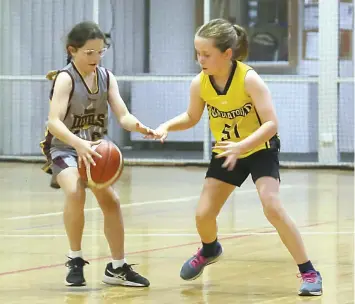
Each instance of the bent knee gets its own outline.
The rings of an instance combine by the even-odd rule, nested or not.
[[[278,221],[283,219],[285,211],[284,209],[277,200],[275,203],[268,203],[263,205],[263,210],[265,215],[269,221]]]
[[[69,169],[62,172],[62,173],[58,175],[57,180],[58,184],[59,184],[65,195],[67,200],[72,201],[76,201],[76,202],[84,204],[85,198],[85,185],[79,176],[77,172],[74,172],[78,170],[70,170],[73,168],[67,168]]]
[[[84,204],[85,200],[85,190],[83,189],[77,189],[73,188],[68,191],[65,191],[65,195],[67,200],[69,201],[73,201],[82,204]]]
[[[116,193],[112,187],[107,187],[109,188],[101,189],[91,189],[94,194],[104,214],[107,213],[111,214],[119,208],[120,208],[120,202],[118,194]]]
[[[279,204],[279,197],[278,192],[268,191],[262,191],[258,193],[261,201],[264,206],[269,205],[275,205]]]
[[[277,220],[282,219],[284,213],[284,209],[281,205],[278,194],[277,192],[262,192],[264,193],[259,193],[259,195],[263,205],[263,210],[266,217],[270,220]]]

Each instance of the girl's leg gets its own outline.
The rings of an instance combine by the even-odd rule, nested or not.
[[[206,265],[216,262],[221,255],[223,250],[217,239],[217,217],[221,209],[229,196],[235,188],[235,186],[213,178],[206,178],[197,208],[196,213],[196,226],[202,242],[203,248],[197,252],[198,253],[186,261],[182,267],[180,275],[184,280],[191,280],[195,279],[201,275]]]
[[[99,204],[104,216],[104,232],[109,245],[112,257],[112,262],[107,264],[103,281],[108,284],[117,285],[121,285],[141,287],[148,287],[150,284],[148,280],[134,271],[131,266],[126,263],[124,251],[124,227],[122,213],[121,211],[119,197],[112,187],[108,187],[103,189],[97,189],[93,188],[91,189]]]
[[[82,286],[86,285],[83,270],[84,265],[88,263],[83,258],[81,249],[81,245],[84,226],[84,207],[86,194],[85,191],[85,186],[80,177],[76,167],[68,167],[55,174],[56,181],[65,194],[65,201],[63,214],[65,227],[69,242],[70,250],[68,257],[69,257],[69,261],[65,264],[69,269],[68,273],[66,277],[65,284],[69,286]]]
[[[279,180],[272,177],[265,176],[257,179],[255,183],[258,191],[259,196],[263,206],[264,213],[268,220],[276,229],[281,239],[294,259],[298,266],[302,277],[302,284],[298,295],[322,295],[322,279],[320,274],[314,268],[306,253],[305,247],[300,233],[295,224],[286,212],[279,199]]]

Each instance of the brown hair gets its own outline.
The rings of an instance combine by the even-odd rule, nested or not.
[[[71,55],[69,51],[68,52],[68,47],[71,46],[75,48],[79,48],[83,47],[88,40],[95,39],[102,39],[107,46],[109,45],[107,41],[107,34],[104,34],[96,23],[89,21],[85,21],[75,25],[68,34],[66,43],[67,53],[67,63],[70,63],[71,59]]]
[[[229,21],[219,18],[218,19],[214,19],[203,25],[196,31],[196,36],[203,38],[209,39],[213,39],[215,47],[219,49],[221,52],[225,52],[229,48],[231,48],[233,53],[232,60],[242,61],[246,59],[248,54],[248,39],[247,34],[244,28],[238,25],[232,25]]]

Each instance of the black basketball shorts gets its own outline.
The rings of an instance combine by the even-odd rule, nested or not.
[[[216,153],[211,154],[213,155],[206,174],[206,178],[212,178],[240,187],[251,173],[254,184],[260,177],[264,177],[268,176],[280,180],[278,150],[274,149],[265,149],[256,152],[244,158],[238,159],[236,165],[232,171],[228,171],[228,169],[222,167],[222,166],[226,158],[215,158]]]

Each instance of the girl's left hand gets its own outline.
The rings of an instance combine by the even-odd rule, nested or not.
[[[233,170],[236,164],[237,160],[242,153],[240,143],[233,142],[229,141],[222,141],[215,144],[214,149],[219,149],[225,151],[215,156],[217,157],[215,158],[220,158],[224,157],[226,158],[222,166],[223,168],[227,168],[230,172]]]

